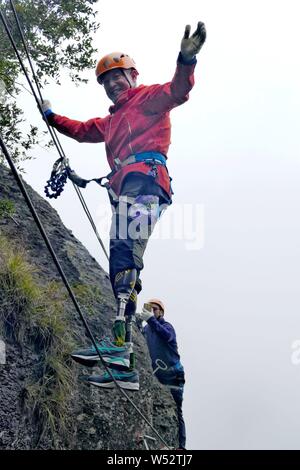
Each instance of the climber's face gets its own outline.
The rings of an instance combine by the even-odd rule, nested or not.
[[[118,100],[120,94],[131,87],[125,75],[121,69],[114,69],[107,72],[103,75],[102,82],[106,93],[109,99],[115,104]]]

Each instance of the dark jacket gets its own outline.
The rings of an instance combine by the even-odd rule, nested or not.
[[[147,343],[152,363],[153,369],[157,369],[156,360],[159,359],[165,363],[168,367],[172,367],[180,361],[180,357],[178,350],[175,331],[172,325],[165,321],[163,317],[157,319],[153,316],[148,321],[143,330]]]

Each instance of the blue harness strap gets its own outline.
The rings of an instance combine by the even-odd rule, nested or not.
[[[143,162],[152,161],[155,163],[159,162],[161,164],[165,166],[166,166],[166,158],[163,154],[156,152],[143,152],[135,155],[136,162]]]
[[[112,171],[115,172],[124,167],[128,165],[142,162],[146,163],[150,165],[160,164],[161,165],[166,166],[166,157],[162,154],[158,152],[152,151],[148,151],[150,152],[143,152],[132,155],[131,155],[124,160],[122,162],[119,158],[115,158],[114,161],[116,168]]]

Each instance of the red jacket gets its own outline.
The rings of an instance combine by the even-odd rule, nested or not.
[[[55,114],[50,117],[49,122],[60,132],[81,142],[105,142],[106,146],[107,159],[111,169],[115,169],[114,158],[118,158],[121,162],[131,155],[148,151],[153,151],[161,153],[166,156],[169,148],[171,132],[170,113],[172,109],[188,100],[188,94],[194,84],[194,77],[195,59],[189,64],[184,62],[180,54],[178,58],[176,71],[172,81],[162,85],[140,86],[126,90],[121,94],[116,104],[109,108],[110,114],[103,118],[94,118],[84,122],[77,121]],[[149,166],[143,162],[127,165],[116,172],[110,180],[110,184],[115,193],[119,195],[124,177],[130,172],[140,172],[145,174],[149,173]],[[170,195],[170,180],[167,170],[164,166],[158,165],[157,183]]]

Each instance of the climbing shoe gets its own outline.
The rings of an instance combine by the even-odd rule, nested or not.
[[[122,389],[131,390],[135,390],[135,391],[139,390],[139,376],[137,371],[135,370],[124,372],[121,371],[117,372],[112,370],[111,372],[114,378],[118,384]],[[106,388],[110,389],[116,386],[113,379],[108,372],[107,372],[100,376],[98,375],[94,375],[87,377],[86,381],[91,384],[102,388]]]
[[[130,354],[132,349],[130,345],[125,345],[121,347],[117,346],[108,339],[107,339],[97,343],[97,347],[101,355],[107,366],[119,370],[127,370],[130,366]],[[72,359],[77,362],[85,366],[92,367],[96,365],[101,361],[99,356],[94,346],[86,349],[81,349],[74,351],[71,355]]]

